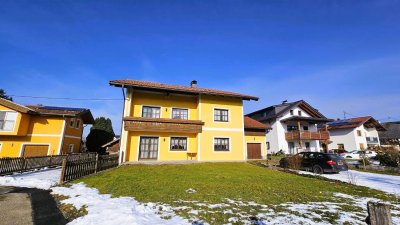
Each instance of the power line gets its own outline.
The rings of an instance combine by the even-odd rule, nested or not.
[[[66,100],[83,101],[120,101],[124,99],[110,98],[78,98],[60,97],[52,97],[38,96],[34,96],[16,95],[9,95],[10,97],[27,98],[42,99],[59,100]]]

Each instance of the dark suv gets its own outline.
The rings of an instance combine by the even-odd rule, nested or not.
[[[289,167],[290,157],[298,157],[300,164],[300,170],[312,171],[319,174],[326,173],[337,173],[341,171],[347,171],[348,167],[343,157],[339,156],[335,154],[322,153],[318,152],[302,152],[295,155],[286,157],[280,160],[280,166],[285,168]]]

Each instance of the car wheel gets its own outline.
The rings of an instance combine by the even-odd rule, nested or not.
[[[316,164],[313,168],[313,172],[317,174],[322,174],[323,172],[323,170],[321,166],[317,165]]]

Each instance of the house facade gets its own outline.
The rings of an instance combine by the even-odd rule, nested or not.
[[[134,80],[110,80],[110,85],[122,88],[124,96],[124,104],[120,150],[120,156],[121,162],[131,162],[151,160],[166,161],[188,160],[207,161],[242,161],[247,159],[243,111],[243,100],[259,100],[255,97],[226,91],[207,89],[197,87],[197,82],[193,81],[190,86],[181,86]]]
[[[25,157],[34,156],[55,155],[79,152],[81,143],[84,124],[89,124],[94,122],[90,110],[78,108],[69,108],[37,105],[25,106],[0,98],[0,157]]]
[[[328,124],[328,129],[330,134],[331,140],[329,147],[331,149],[360,150],[369,149],[380,146],[380,143],[378,131],[385,131],[386,129],[377,121],[373,117],[369,116],[362,117],[352,118],[346,119],[333,121]]]
[[[321,129],[318,129],[318,124],[325,124],[330,120],[328,119],[316,109],[303,100],[289,103],[285,100],[282,104],[271,106],[251,113],[246,115],[272,128],[266,133],[267,144],[267,148],[272,154],[282,150],[286,154],[295,154],[302,151],[319,151],[326,150],[329,139],[329,133],[325,128]]]

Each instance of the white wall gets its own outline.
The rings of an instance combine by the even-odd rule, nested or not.
[[[337,144],[344,144],[344,148],[347,150],[361,150],[360,144],[363,144],[365,150],[368,147],[366,137],[372,137],[370,138],[377,137],[378,139],[378,144],[380,144],[379,141],[379,137],[376,128],[366,128],[362,125],[356,128],[347,129],[343,129],[329,130],[330,135],[330,139],[332,143],[328,145],[329,149],[336,149],[338,148]],[[361,131],[361,136],[359,136],[358,137],[357,130]]]
[[[347,150],[357,150],[358,148],[355,139],[356,138],[355,129],[337,129],[333,130],[329,130],[331,143],[328,145],[328,149],[336,149],[338,148],[338,144],[344,144],[344,148]]]
[[[291,108],[294,112],[294,114],[290,116],[290,109],[286,112],[274,122],[271,122],[271,124],[266,124],[271,126],[273,130],[266,134],[267,142],[270,142],[270,148],[269,152],[274,153],[280,151],[278,150],[282,150],[287,154],[289,154],[289,147],[285,137],[285,133],[287,132],[287,124],[291,123],[284,123],[280,121],[293,116],[298,116],[298,111],[301,111],[303,117],[311,117],[311,116],[298,107]],[[300,130],[303,129],[302,125],[307,125],[309,131],[314,132],[318,131],[317,124],[310,124],[307,122],[301,122]],[[320,151],[319,141],[314,140],[310,140],[310,147],[310,151]],[[300,147],[299,141],[293,141],[295,145],[295,149]],[[305,140],[301,143],[304,151],[305,149]]]

